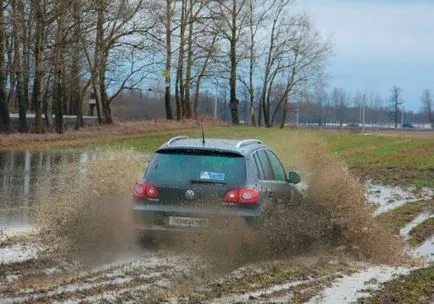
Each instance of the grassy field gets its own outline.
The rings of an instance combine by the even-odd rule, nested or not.
[[[288,166],[293,165],[294,158],[292,154],[297,153],[297,144],[305,138],[324,141],[329,152],[337,156],[348,168],[362,177],[372,178],[379,181],[386,181],[393,184],[434,187],[434,139],[431,135],[424,138],[419,135],[413,138],[408,136],[393,136],[369,135],[286,129],[272,129],[245,127],[230,128],[226,127],[206,129],[206,137],[213,137],[237,139],[252,138],[258,138],[274,148]],[[66,143],[59,149],[112,150],[131,149],[137,151],[153,151],[171,137],[181,134],[196,137],[201,137],[201,132],[199,128],[182,130],[157,132],[146,134],[127,135],[115,137],[97,138],[92,141]]]
[[[434,187],[434,132],[399,132],[367,135],[334,131],[283,129],[272,129],[248,127],[221,127],[215,122],[206,122],[206,137],[230,138],[234,139],[257,138],[272,146],[283,160],[287,166],[296,167],[296,157],[293,156],[300,151],[296,147],[306,139],[324,142],[329,152],[335,155],[353,172],[363,178],[370,178],[392,184]],[[182,134],[199,138],[202,134],[199,126],[196,122],[176,123],[159,122],[158,124],[135,123],[99,129],[85,130],[77,133],[71,132],[64,135],[37,135],[27,138],[22,138],[18,135],[12,135],[6,138],[0,138],[0,150],[48,150],[52,151],[79,150],[124,150],[147,151],[152,152],[171,137]]]
[[[370,297],[358,300],[357,303],[361,304],[365,303],[380,304],[388,304],[399,303],[403,304],[418,303],[433,303],[434,297],[433,289],[434,275],[434,266],[430,266],[430,267],[413,271],[407,276],[400,276],[393,280],[382,284],[381,288],[377,290],[372,290]]]

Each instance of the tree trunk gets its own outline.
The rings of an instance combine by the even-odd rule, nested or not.
[[[4,10],[5,4],[3,0],[0,0],[0,132],[9,132],[9,109],[7,101],[7,97],[6,82],[7,80],[5,66],[6,65],[5,60],[5,29]]]
[[[78,130],[82,124],[82,112],[81,93],[80,62],[81,55],[80,51],[81,49],[80,45],[81,23],[80,13],[81,5],[80,0],[76,0],[72,2],[72,6],[74,25],[72,47],[72,59],[70,93],[70,110],[73,115],[76,115],[76,120],[74,129]]]
[[[193,37],[194,21],[193,8],[194,4],[193,0],[189,0],[189,10],[188,25],[187,52],[187,64],[186,68],[185,89],[184,103],[185,113],[185,117],[189,120],[192,116],[190,97],[191,79],[191,71],[193,63]]]
[[[32,98],[32,102],[35,113],[35,125],[36,133],[43,133],[44,131],[43,123],[42,118],[42,98],[44,94],[43,85],[44,73],[43,52],[44,30],[43,10],[42,5],[40,0],[35,0],[34,3],[35,5],[33,9],[35,13],[36,20],[35,31],[34,37],[35,41],[34,49],[35,73],[33,84]],[[49,123],[47,119],[47,127],[49,127]]]
[[[283,111],[281,119],[280,126],[281,129],[284,128],[287,117],[288,102],[288,98],[285,98],[283,105]]]
[[[5,36],[6,44],[6,54],[7,58],[6,75],[6,79],[9,79],[9,88],[7,98],[7,103],[8,105],[12,105],[12,109],[16,110],[17,109],[15,97],[15,92],[16,82],[14,69],[13,54],[13,39],[10,34],[9,36]]]
[[[166,15],[166,52],[165,77],[165,105],[166,119],[172,120],[173,118],[171,103],[170,89],[171,85],[171,60],[172,56],[171,43],[171,34],[172,28],[171,30],[172,16],[172,0],[167,0]]]
[[[253,1],[249,1],[250,16],[249,14],[250,20],[250,45],[249,52],[250,50],[249,67],[249,84],[250,106],[250,113],[252,126],[256,126],[256,112],[255,107],[254,88],[253,77],[255,58],[254,59],[255,36],[255,32],[253,29]]]
[[[19,111],[19,132],[27,132],[28,130],[27,122],[26,118],[27,106],[25,102],[23,82],[23,74],[20,45],[19,25],[18,10],[18,5],[17,0],[13,0],[11,3],[12,7],[12,28],[14,40],[14,66],[17,84],[18,109]]]
[[[233,7],[232,8],[231,36],[230,43],[230,76],[229,80],[230,88],[230,96],[231,112],[232,122],[235,126],[239,124],[238,108],[237,101],[237,54],[236,50],[237,38],[237,0],[232,0]]]
[[[105,63],[103,66],[104,68],[100,68],[99,79],[99,89],[101,101],[103,116],[104,117],[103,122],[106,124],[112,124],[113,120],[112,120],[110,104],[109,102],[107,93],[105,85],[106,81],[105,72]]]
[[[42,105],[40,106],[42,109],[43,110],[39,110],[44,114],[45,118],[46,129],[50,129],[53,124],[51,113],[53,112],[49,111],[48,98],[48,90],[45,90],[43,94],[42,93],[41,101]],[[50,78],[49,76],[45,85],[48,88],[50,85]],[[43,133],[44,130],[43,125],[41,121],[41,127]],[[43,84],[42,79],[41,81],[41,87]],[[41,115],[41,119],[42,121],[42,113]]]
[[[95,81],[92,82],[93,91],[94,89],[95,99],[96,108],[97,114],[98,122],[101,126],[102,122],[101,112],[100,105],[100,100],[97,88]]]
[[[64,57],[64,43],[63,39],[64,31],[64,19],[62,7],[61,3],[57,3],[57,14],[56,44],[54,52],[54,84],[53,105],[55,116],[55,129],[58,134],[63,134],[63,116],[64,104],[63,100],[64,96],[63,89],[63,85]]]
[[[194,119],[197,120],[198,118],[198,106],[199,102],[200,88],[200,81],[201,81],[200,77],[199,77],[196,84],[195,91],[194,99],[193,108]]]
[[[184,57],[185,47],[184,49],[185,39],[186,17],[187,5],[186,0],[181,0],[181,13],[180,36],[180,44],[179,49],[177,70],[176,77],[176,87],[175,94],[176,108],[176,112],[177,120],[180,120],[184,118],[185,111],[184,96],[185,92],[184,91],[183,70],[184,62]]]
[[[34,23],[32,21],[33,14],[28,15],[27,20],[25,17],[26,12],[25,9],[25,1],[19,1],[18,6],[19,4],[20,16],[20,22],[22,29],[22,71],[23,89],[24,101],[26,105],[26,109],[30,109],[32,113],[34,109],[29,101],[29,94],[30,72],[30,52],[29,50],[31,43],[30,39],[32,31],[32,26],[30,25]]]
[[[236,61],[236,43],[232,41],[231,40],[231,44],[230,48],[231,52],[230,57],[231,62],[230,77],[229,81],[230,83],[230,102],[231,104],[235,104],[237,99],[236,84],[236,70],[237,66]],[[231,107],[231,112],[232,122],[235,126],[239,124],[238,110],[237,105],[233,105],[235,106]]]
[[[98,65],[97,64],[98,76],[98,82],[100,98],[102,109],[103,119],[103,123],[110,124],[114,121],[112,121],[110,105],[106,89],[106,74],[105,76],[108,55],[105,44],[104,39],[104,12],[103,1],[100,1],[100,7],[98,8],[97,21],[96,46]]]
[[[262,121],[263,105],[262,98],[260,101],[260,104],[258,108],[258,124],[257,122],[258,127],[261,127]]]

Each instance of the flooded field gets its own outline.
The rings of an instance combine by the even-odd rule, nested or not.
[[[10,152],[0,152],[0,202],[1,206],[0,219],[0,231],[7,233],[24,233],[29,232],[35,228],[33,215],[31,211],[37,200],[35,196],[39,185],[44,184],[52,184],[56,176],[52,174],[53,170],[57,167],[67,164],[75,164],[78,171],[87,160],[94,160],[98,158],[98,153],[57,153],[35,152],[18,152],[12,151]]]
[[[134,179],[138,177],[148,158],[146,154],[130,153],[76,153],[8,152],[0,154],[0,195],[1,201],[0,224],[0,303],[268,303],[351,303],[366,296],[368,287],[374,289],[400,275],[407,275],[414,269],[431,267],[434,260],[434,240],[432,236],[417,246],[406,245],[401,249],[408,254],[403,259],[380,262],[368,256],[369,251],[356,248],[367,241],[362,238],[365,226],[355,226],[360,230],[357,235],[353,227],[348,228],[351,234],[350,242],[333,245],[313,246],[308,250],[278,256],[257,256],[247,261],[234,259],[228,254],[218,254],[219,264],[211,259],[211,255],[196,250],[183,250],[172,242],[161,246],[137,243],[128,229],[132,227],[128,221],[120,221],[124,210],[129,211],[130,195]],[[409,240],[415,227],[432,217],[433,189],[405,189],[369,182],[362,189],[369,212],[376,218],[421,201],[427,203],[399,227],[396,239]],[[357,184],[347,184],[347,190],[339,189],[327,194],[323,188],[310,184],[316,192],[315,198],[323,197],[324,203],[338,192],[342,201],[333,202],[333,206],[345,206],[344,200],[351,196],[348,188],[359,189]],[[335,182],[343,183],[348,177],[336,177]],[[374,228],[366,226],[366,231]]]

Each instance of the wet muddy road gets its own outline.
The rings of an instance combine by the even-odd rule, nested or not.
[[[227,303],[351,303],[364,295],[363,290],[377,286],[382,282],[391,280],[396,275],[409,273],[412,269],[429,266],[434,260],[434,240],[432,236],[418,246],[405,249],[411,256],[422,260],[411,259],[398,265],[390,266],[374,264],[348,256],[343,247],[323,248],[285,258],[273,259],[260,259],[244,263],[233,263],[229,256],[220,256],[221,264],[215,264],[205,255],[184,252],[170,245],[158,247],[129,242],[119,250],[98,247],[102,257],[104,249],[112,251],[106,260],[100,261],[93,259],[91,263],[83,264],[71,254],[69,259],[59,258],[55,244],[49,246],[38,226],[38,219],[34,211],[40,202],[35,196],[41,188],[57,187],[52,169],[66,165],[81,170],[88,160],[94,160],[102,156],[97,154],[76,154],[60,155],[28,152],[22,153],[3,154],[0,158],[2,169],[0,180],[2,210],[0,216],[0,303]],[[369,183],[365,190],[368,203],[373,205],[372,216],[379,216],[409,203],[422,200],[429,201],[433,199],[433,190],[402,189]],[[400,232],[403,239],[408,239],[411,229],[432,216],[432,211],[424,210],[402,225]],[[142,167],[146,162],[146,155],[136,155],[132,158]],[[67,177],[66,186],[75,184]],[[104,158],[117,158],[104,154]]]

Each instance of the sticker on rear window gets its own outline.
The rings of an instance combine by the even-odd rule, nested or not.
[[[213,172],[201,172],[200,175],[200,179],[204,180],[208,180],[223,181],[225,180],[225,173]]]

